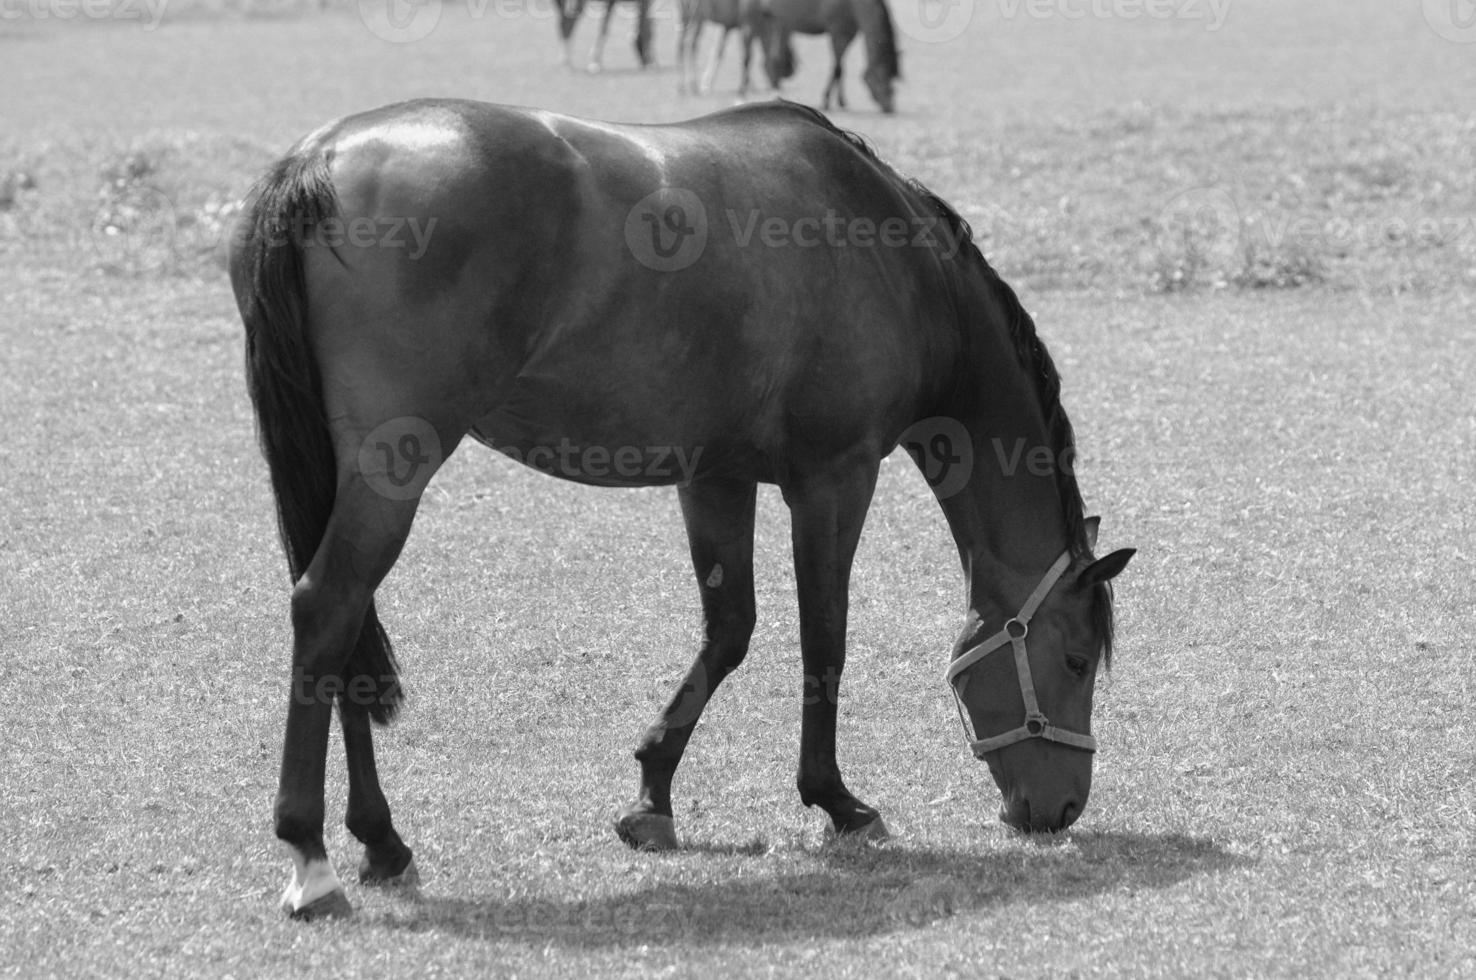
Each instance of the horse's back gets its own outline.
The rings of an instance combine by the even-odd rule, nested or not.
[[[821,453],[895,437],[920,396],[927,353],[914,320],[941,312],[936,260],[924,251],[847,240],[858,220],[876,226],[916,211],[918,204],[878,161],[808,108],[775,103],[743,107],[674,125],[615,125],[481,103],[439,101],[401,104],[340,121],[298,147],[329,156],[343,224],[379,228],[402,221],[428,230],[419,249],[340,249],[308,266],[328,288],[313,290],[320,356],[400,378],[408,357],[416,357],[427,386],[459,394],[442,405],[486,439],[521,451],[566,440],[582,445],[707,446],[717,456],[771,456],[799,440]]]

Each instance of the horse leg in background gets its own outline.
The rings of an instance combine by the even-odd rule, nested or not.
[[[601,22],[599,31],[592,46],[587,70],[591,72],[598,72],[602,70],[603,52],[611,20],[617,0],[607,0],[605,12]]]
[[[791,511],[804,675],[804,692],[799,769],[797,783],[802,802],[807,806],[819,806],[830,815],[836,833],[881,840],[890,835],[878,811],[855,798],[843,784],[836,756],[836,730],[840,682],[845,663],[849,581],[852,563],[878,473],[878,462],[873,458],[786,484],[781,488]]]
[[[276,835],[288,846],[294,861],[294,875],[283,896],[283,908],[296,918],[349,914],[351,908],[327,856],[323,841],[325,765],[333,699],[340,696],[352,698],[354,691],[344,689],[343,671],[364,622],[374,591],[395,562],[408,535],[419,500],[391,500],[372,489],[361,474],[340,466],[338,486],[329,523],[311,562],[292,592],[291,607],[294,638],[291,697],[288,710],[279,789],[275,806]],[[378,838],[374,843],[382,857],[389,859],[398,839],[389,824],[386,804],[376,813],[369,809],[378,826],[360,825]],[[367,744],[355,729],[350,754],[360,757]],[[351,712],[345,728],[358,725]],[[370,787],[360,778],[360,788],[367,795]]]
[[[561,43],[561,63],[563,67],[572,67],[572,38],[573,32],[583,11],[586,0],[560,0],[559,11],[559,27]]]
[[[374,757],[370,716],[366,707],[350,697],[339,700],[339,712],[343,733],[349,780],[348,802],[345,823],[350,832],[366,847],[358,868],[360,883],[368,885],[414,886],[419,881],[412,854],[393,827],[388,803],[380,786]]]
[[[649,12],[650,0],[637,0],[637,21],[634,40],[634,46],[639,64],[643,70],[653,64],[652,38],[652,28]]]
[[[719,40],[709,57],[708,63],[699,85],[699,92],[704,93],[711,92],[725,52],[728,37],[732,28],[723,24]]]
[[[746,100],[750,89],[750,68],[753,43],[757,38],[757,34],[751,26],[746,25],[741,28],[742,60],[742,67],[738,93],[739,102]]]
[[[833,91],[839,108],[846,109],[847,105],[843,89],[843,68],[844,56],[856,33],[856,28],[852,25],[848,30],[835,31],[830,34],[834,60],[832,75],[825,89],[823,99],[823,109],[828,112],[831,107],[831,97]]]
[[[743,662],[755,624],[753,554],[756,484],[704,481],[681,488],[679,494],[704,613],[705,637],[697,657],[661,715],[647,731],[635,755],[641,766],[638,799],[619,813],[615,828],[623,841],[635,848],[672,849],[678,846],[670,801],[670,788],[673,776],[701,713],[719,684]]]
[[[677,61],[679,68],[679,93],[685,94],[698,91],[695,80],[696,72],[694,62],[700,39],[703,23],[695,8],[697,0],[683,0],[680,13],[682,18],[678,30]]]

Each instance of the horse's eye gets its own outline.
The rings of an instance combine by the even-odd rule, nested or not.
[[[1076,656],[1068,656],[1066,659],[1068,670],[1073,674],[1080,677],[1085,675],[1090,665],[1089,659]]]

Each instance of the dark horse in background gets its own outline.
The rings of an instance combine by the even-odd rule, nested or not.
[[[837,763],[836,730],[852,562],[883,458],[901,443],[912,452],[945,512],[967,580],[967,613],[948,675],[1004,802],[1000,817],[1021,830],[1055,831],[1074,822],[1087,802],[1092,772],[1091,710],[1096,674],[1111,653],[1111,580],[1133,552],[1093,558],[1098,522],[1085,516],[1072,465],[1073,439],[1055,366],[1016,295],[986,262],[957,212],[813,110],[781,102],[747,106],[673,126],[618,126],[468,101],[417,101],[338,120],[303,139],[254,188],[232,242],[229,272],[245,326],[248,379],[291,575],[292,677],[274,827],[295,861],[283,905],[300,917],[351,911],[323,844],[325,759],[334,702],[342,724],[349,779],[346,826],[365,845],[360,881],[386,883],[414,878],[411,852],[394,829],[374,761],[370,722],[388,722],[400,702],[397,668],[373,598],[407,540],[421,495],[433,473],[467,436],[557,476],[600,486],[676,484],[705,620],[705,638],[685,679],[639,743],[640,788],[615,825],[634,847],[676,847],[670,784],[704,705],[745,657],[755,623],[753,547],[757,484],[777,484],[790,510],[804,693],[797,782],[801,802],[823,809],[840,835],[885,837],[880,812],[851,793]],[[789,235],[746,236],[754,224]]]
[[[600,28],[592,47],[587,67],[591,71],[600,71],[603,67],[603,52],[610,24],[617,2],[628,2],[636,8],[637,23],[634,41],[635,50],[642,68],[650,67],[654,60],[650,11],[651,0],[606,0],[604,15],[600,23]],[[562,46],[562,63],[567,67],[572,65],[572,34],[589,0],[559,0],[559,29]]]
[[[862,76],[877,105],[887,114],[895,109],[894,82],[902,77],[893,21],[885,0],[758,0],[764,17],[766,68],[771,84],[777,89],[796,70],[790,36],[794,33],[829,35],[833,54],[833,69],[822,98],[822,109],[830,111],[833,97],[840,108],[846,108],[842,72],[845,53],[858,32],[864,37],[868,64]]]

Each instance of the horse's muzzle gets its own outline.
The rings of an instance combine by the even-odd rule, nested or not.
[[[1007,797],[1000,813],[1000,820],[1014,829],[1028,833],[1051,833],[1063,830],[1075,822],[1084,808],[1085,799],[1070,798],[1037,803],[1022,795]]]

